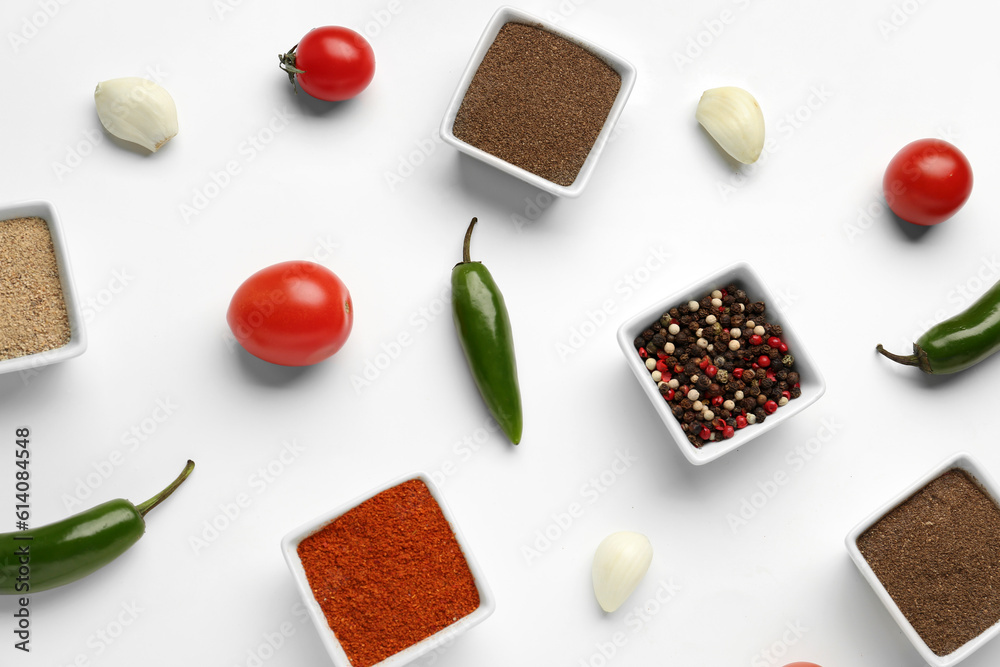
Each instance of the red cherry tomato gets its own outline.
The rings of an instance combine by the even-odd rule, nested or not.
[[[375,68],[374,50],[363,36],[347,27],[327,26],[310,30],[289,53],[280,56],[281,66],[293,81],[297,81],[304,91],[315,98],[328,101],[339,101],[353,98],[365,89],[373,79]]]
[[[289,261],[270,266],[252,275],[236,290],[227,312],[227,321],[234,336],[249,353],[271,363],[289,366],[303,366],[317,363],[336,353],[347,340],[353,325],[353,305],[347,288],[335,274],[321,265],[305,261]]]
[[[887,203],[893,212],[902,219],[918,225],[935,225],[951,217],[964,205],[971,192],[973,181],[971,166],[965,156],[954,146],[947,142],[937,139],[922,139],[909,144],[899,151],[889,163],[884,176],[883,189]]]

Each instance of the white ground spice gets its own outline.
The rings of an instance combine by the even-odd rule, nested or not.
[[[0,361],[46,351],[63,346],[69,342],[71,330],[54,249],[47,222],[39,217],[0,220]]]

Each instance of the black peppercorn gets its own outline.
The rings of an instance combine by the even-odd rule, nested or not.
[[[638,336],[633,342],[634,346],[638,349],[644,347],[646,341],[645,340],[642,336]]]
[[[765,305],[762,301],[758,301],[753,303],[750,307],[750,311],[755,315],[759,315],[764,313],[765,309]]]
[[[712,383],[710,378],[707,374],[705,375],[700,375],[697,380],[696,385],[698,389],[703,391],[709,389]]]
[[[794,387],[794,386],[789,390],[791,398],[793,399],[797,398],[801,396],[801,389],[798,387]]]
[[[786,379],[789,384],[793,386],[800,382],[800,377],[798,373],[794,371],[790,371],[787,375]]]
[[[643,339],[648,342],[648,341],[652,339],[654,332],[650,329],[646,329],[642,334]]]
[[[763,423],[767,416],[766,412],[763,408],[759,407],[753,412],[756,418],[757,423]]]

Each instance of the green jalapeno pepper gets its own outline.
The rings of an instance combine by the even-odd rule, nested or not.
[[[974,365],[1000,350],[1000,281],[964,311],[932,327],[913,344],[913,355],[898,355],[885,351],[881,344],[876,347],[877,351],[892,360],[905,365],[917,366],[927,374],[946,374],[961,371]]]
[[[487,268],[480,262],[470,261],[470,238],[478,218],[473,218],[466,232],[463,249],[463,261],[455,265],[452,272],[452,296],[453,316],[459,339],[474,379],[484,401],[496,421],[511,442],[518,445],[522,434],[522,410],[512,332],[508,313],[503,296]]]
[[[195,464],[189,460],[183,471],[167,488],[148,500],[136,506],[124,499],[112,500],[57,522],[29,530],[0,534],[0,594],[27,594],[44,591],[73,582],[107,565],[131,547],[145,532],[144,515],[174,492],[193,470]]]

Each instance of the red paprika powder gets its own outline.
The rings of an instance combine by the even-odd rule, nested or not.
[[[477,609],[481,603],[474,578],[451,527],[424,481],[414,478],[386,490],[356,506],[299,543],[297,550],[313,594],[353,667],[369,667],[447,627]]]

